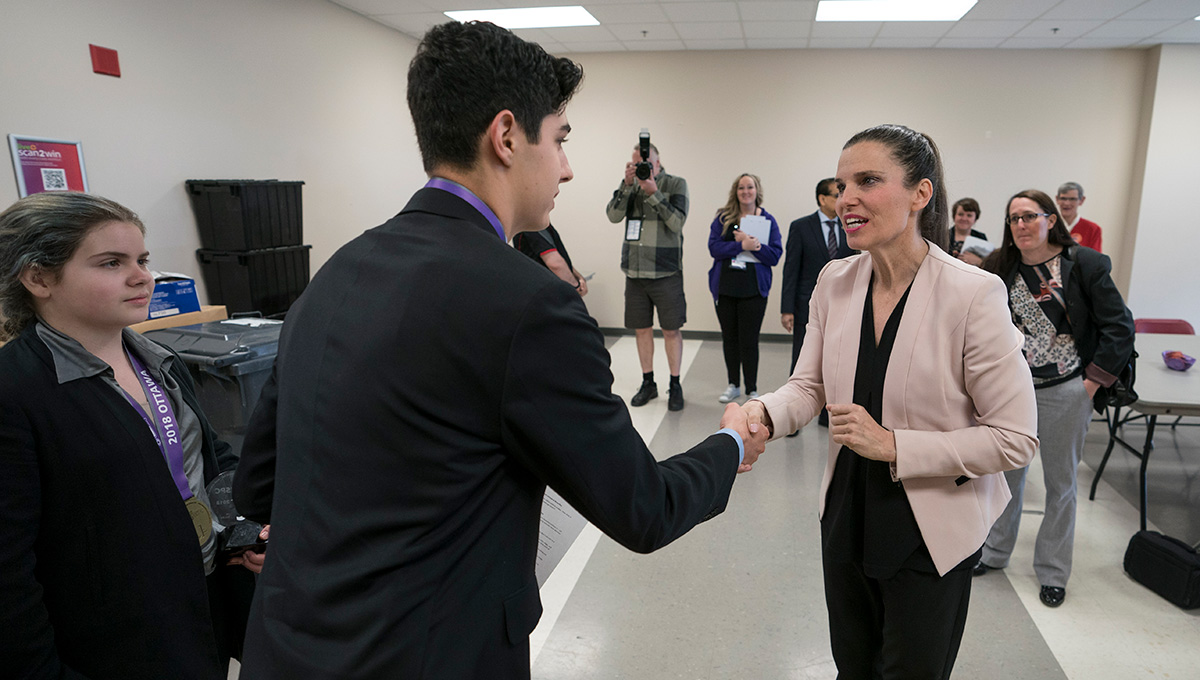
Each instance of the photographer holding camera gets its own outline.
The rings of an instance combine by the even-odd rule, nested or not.
[[[625,292],[625,327],[635,330],[643,378],[641,386],[630,402],[633,407],[642,406],[659,395],[653,375],[653,312],[657,309],[671,376],[668,393],[668,409],[674,411],[681,410],[685,404],[679,379],[682,351],[681,327],[687,321],[682,272],[682,229],[687,216],[689,201],[686,179],[663,172],[657,148],[650,142],[649,131],[643,130],[633,151],[632,160],[625,164],[623,180],[607,205],[607,216],[612,223],[625,222],[625,236],[620,264],[627,277]]]

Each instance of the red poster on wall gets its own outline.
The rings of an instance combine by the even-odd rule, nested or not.
[[[20,197],[47,191],[87,191],[87,182],[83,159],[81,142],[50,139],[9,134],[10,148]]]

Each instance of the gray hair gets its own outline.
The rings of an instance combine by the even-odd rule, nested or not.
[[[118,203],[102,197],[76,192],[44,192],[21,198],[0,214],[0,332],[0,339],[12,339],[37,318],[32,296],[21,281],[22,274],[29,268],[36,268],[57,277],[92,229],[110,222],[126,222],[134,225],[145,235],[145,227],[136,214]]]
[[[1084,198],[1085,196],[1083,187],[1078,182],[1066,182],[1058,187],[1057,195],[1061,195],[1066,192],[1073,190],[1077,192],[1080,199]]]

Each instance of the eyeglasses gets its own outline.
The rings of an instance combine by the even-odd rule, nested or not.
[[[1018,222],[1022,222],[1026,224],[1031,224],[1036,221],[1038,217],[1048,217],[1049,213],[1025,213],[1018,215],[1010,215],[1005,221],[1006,225],[1011,226]]]
[[[1078,197],[1068,197],[1059,195],[1055,198],[1059,202],[1077,202],[1081,199]]]

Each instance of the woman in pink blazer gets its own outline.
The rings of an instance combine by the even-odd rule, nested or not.
[[[850,246],[862,254],[830,262],[821,272],[812,300],[804,344],[791,379],[780,390],[745,404],[749,416],[768,425],[775,439],[806,425],[828,403],[830,430],[828,459],[818,504],[821,519],[824,577],[834,658],[841,678],[899,677],[949,678],[965,624],[972,572],[989,529],[1011,498],[1002,473],[1028,464],[1037,448],[1035,395],[1020,336],[1011,321],[1003,281],[944,253],[946,202],[940,155],[931,138],[902,126],[886,125],[865,130],[847,141],[837,166],[838,211]]]

